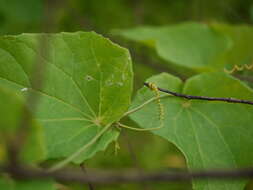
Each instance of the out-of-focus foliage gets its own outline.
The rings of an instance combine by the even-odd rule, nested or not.
[[[216,24],[218,23],[210,25],[217,31],[222,33],[230,38],[232,43],[231,47],[224,57],[224,59],[227,64],[227,66],[239,65],[248,64],[252,64],[253,62],[253,27],[249,25],[238,25],[218,24]]]
[[[8,145],[10,141],[14,139],[21,129],[20,128],[26,127],[29,131],[26,137],[27,137],[25,141],[21,140],[21,144],[23,141],[23,148],[21,152],[20,158],[23,162],[28,163],[39,162],[45,158],[45,153],[43,137],[43,131],[40,125],[35,120],[25,104],[24,100],[20,97],[16,95],[16,92],[2,86],[2,83],[0,86],[0,109],[1,107],[0,113],[1,117],[0,118],[0,152],[1,150],[0,157],[0,163],[8,163],[7,150]],[[24,118],[27,118],[25,123],[23,122]]]
[[[23,180],[15,181],[11,179],[10,178],[5,176],[0,178],[0,189],[5,190],[35,190],[33,189],[40,190],[56,190],[55,186],[52,180],[35,180],[31,181]]]
[[[41,24],[43,17],[43,7],[42,0],[21,0],[23,1],[17,0],[1,0],[0,3],[0,34],[16,34],[26,32],[37,32],[41,30]]]
[[[121,30],[116,30],[114,33],[124,37],[124,38],[135,41],[153,49],[158,53],[156,54],[167,62],[167,67],[177,69],[178,66],[184,67],[193,70],[197,72],[220,71],[231,69],[236,65],[239,67],[250,68],[253,63],[253,28],[249,25],[233,25],[213,23],[211,24],[202,24],[189,22],[181,24],[158,27],[139,27],[131,29]]]
[[[252,57],[252,29],[250,26],[253,22],[253,4],[252,0],[214,0],[212,1],[194,0],[103,0],[23,0],[0,0],[0,34],[12,34],[29,33],[50,31],[50,32],[73,31],[89,31],[93,30],[106,36],[117,42],[130,50],[133,61],[135,89],[138,89],[148,77],[161,72],[168,72],[185,79],[197,73],[196,72],[185,68],[181,65],[173,65],[159,56],[150,48],[145,47],[141,44],[130,42],[112,34],[113,29],[119,29],[123,30],[143,26],[158,27],[165,26],[169,26],[185,22],[197,22],[201,25],[206,25],[228,37],[232,43],[228,46],[220,43],[216,46],[211,46],[216,50],[210,50],[213,52],[225,51],[221,59],[227,69],[231,69],[236,64],[249,64]],[[106,152],[96,154],[94,157],[86,162],[87,167],[106,168],[117,168],[131,167],[139,169],[146,169],[169,168],[184,169],[187,167],[183,155],[176,147],[160,137],[154,136],[149,133],[138,133],[126,131],[120,136],[120,149],[115,157],[114,148],[112,144]],[[161,184],[153,183],[147,184],[129,185],[125,184],[117,186],[100,187],[95,187],[95,189],[170,189],[175,190],[180,189],[184,190],[193,188],[190,183],[182,184]],[[244,71],[232,73],[248,81],[252,80],[252,71]],[[5,156],[2,139],[0,139],[0,158]],[[132,126],[139,127],[133,121],[125,120],[126,123]],[[59,190],[71,187],[67,185],[58,187]],[[75,189],[81,189],[86,188],[83,186],[72,188]],[[206,57],[212,57],[206,50]],[[248,24],[243,26],[240,24]]]
[[[230,48],[231,44],[231,40],[221,33],[215,31],[204,24],[190,23],[186,23],[182,24],[169,26],[157,27],[141,27],[134,29],[124,30],[116,32],[128,39],[134,40],[142,43],[155,49],[158,55],[169,63],[171,62],[180,66],[193,69],[194,70],[201,71],[216,70],[216,64],[225,52]],[[221,68],[223,66],[220,64]]]
[[[99,33],[107,34],[113,29],[118,28],[127,28],[142,25],[163,25],[185,21],[198,21],[205,22],[214,21],[236,23],[249,23],[253,21],[252,14],[253,4],[251,0],[215,0],[211,1],[195,0],[172,0],[168,1],[160,0],[155,1],[151,0],[107,0],[103,1],[95,0],[54,0],[50,1],[44,0],[0,0],[0,23],[1,33],[10,34],[15,34],[25,32],[42,32],[43,28],[39,27],[43,22],[44,16],[48,16],[50,20],[54,20],[54,31],[66,31],[89,30],[94,30]]]

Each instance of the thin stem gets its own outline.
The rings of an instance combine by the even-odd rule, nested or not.
[[[209,101],[221,101],[231,103],[235,103],[248,104],[253,105],[253,102],[248,100],[244,100],[232,98],[225,98],[215,97],[199,96],[187,95],[175,92],[172,92],[172,91],[160,88],[158,88],[159,91],[176,96],[176,97],[180,97],[188,99],[206,100]],[[148,87],[148,83],[144,83],[144,85]]]
[[[86,144],[78,150],[64,160],[58,163],[50,168],[49,169],[48,171],[52,172],[53,171],[58,170],[62,168],[72,161],[82,153],[89,147],[94,144],[97,140],[99,138],[107,131],[105,130],[108,130],[111,125],[109,124],[103,128],[90,142]]]
[[[80,164],[81,170],[85,173],[83,174],[87,174],[87,173],[84,163]],[[92,183],[91,182],[87,182],[87,183],[89,190],[94,190],[95,189]]]
[[[170,96],[169,94],[165,94],[167,95],[163,95],[159,97],[155,97],[148,100],[139,106],[136,106],[138,107],[131,109],[133,110],[130,110],[123,115],[123,117],[127,116],[135,112],[136,112],[141,109],[146,105],[160,98],[162,98]]]
[[[148,128],[144,129],[131,127],[128,126],[120,123],[118,121],[117,123],[120,127],[125,128],[132,130],[139,131],[147,131],[156,130],[160,129],[164,127],[164,125],[162,125],[158,127],[152,128]]]

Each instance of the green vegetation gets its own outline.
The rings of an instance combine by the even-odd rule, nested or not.
[[[17,190],[42,189],[40,190],[91,189],[88,185],[66,182],[49,177],[43,180],[18,178],[10,175],[13,171],[2,169],[3,166],[19,167],[16,164],[52,171],[67,168],[81,170],[80,164],[84,164],[88,174],[90,168],[123,170],[125,168],[134,168],[140,171],[174,171],[220,169],[234,169],[252,166],[253,122],[253,105],[246,104],[185,99],[154,91],[157,87],[188,95],[230,98],[253,101],[253,11],[253,3],[249,0],[241,1],[237,0],[211,1],[203,2],[199,0],[145,1],[110,0],[106,1],[78,0],[55,1],[29,0],[1,0],[0,5],[0,171],[0,189]],[[232,190],[253,189],[250,180],[240,179],[230,181],[205,179],[188,181],[181,183],[175,182],[128,184],[101,186],[90,184],[96,189],[164,189],[183,190],[187,189]],[[153,90],[142,85],[145,81],[154,83]]]

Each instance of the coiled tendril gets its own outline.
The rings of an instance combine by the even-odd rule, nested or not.
[[[249,65],[248,64],[238,65],[234,65],[232,69],[230,70],[229,70],[225,68],[224,67],[224,72],[228,73],[229,74],[233,74],[234,72],[246,70],[252,70],[253,68],[253,63]]]
[[[155,92],[156,100],[158,105],[159,111],[159,119],[160,123],[161,123],[159,127],[152,128],[148,128],[144,129],[138,128],[130,127],[119,122],[116,123],[116,126],[129,129],[137,131],[148,131],[160,129],[164,127],[164,108],[161,102],[159,91],[159,90],[156,85],[152,83],[148,83],[147,87],[151,89],[151,90]]]

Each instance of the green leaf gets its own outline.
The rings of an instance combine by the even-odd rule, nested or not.
[[[189,169],[231,168],[245,167],[252,165],[253,154],[251,150],[253,141],[252,137],[253,133],[252,123],[253,106],[242,104],[235,104],[223,102],[212,102],[196,100],[187,100],[177,97],[169,96],[161,99],[162,104],[165,112],[164,128],[151,132],[162,137],[175,144],[182,152],[185,155]],[[186,94],[216,97],[230,97],[242,99],[253,100],[253,91],[239,81],[227,75],[219,73],[213,73],[198,75],[189,79],[184,84],[179,78],[164,73],[148,79],[149,82],[153,82],[159,87]],[[158,127],[160,123],[158,115],[159,114],[156,102],[153,102],[143,107],[140,111],[134,113],[129,116],[143,128],[151,128]],[[243,189],[244,181],[228,181],[230,182],[206,180],[207,181],[194,181],[194,188],[200,190],[205,189],[224,190]],[[155,93],[144,87],[138,91],[131,108],[132,109],[142,104],[153,97]]]
[[[39,102],[34,113],[37,120],[43,125],[45,132],[47,154],[47,158],[57,158],[68,157],[90,142],[104,127],[110,125],[121,118],[123,114],[128,108],[132,91],[132,78],[133,76],[130,56],[127,50],[98,35],[93,32],[77,32],[75,33],[43,34],[25,34],[17,36],[5,36],[0,39],[0,85],[4,85],[14,89],[20,94],[26,95],[31,94],[38,96]],[[94,155],[97,151],[104,150],[109,143],[117,139],[119,132],[112,127],[104,134],[86,151],[81,154],[75,161],[78,163]],[[45,66],[42,87],[36,86],[32,80],[33,68],[39,60]],[[42,54],[38,47],[45,49],[42,44],[47,47],[48,53]]]
[[[136,41],[141,42],[155,49],[160,57],[169,62],[176,64],[177,66],[181,66],[199,71],[216,70],[216,65],[214,65],[220,58],[230,47],[231,43],[230,39],[224,35],[216,31],[209,27],[205,24],[191,23],[185,23],[176,25],[157,27],[145,27],[145,26],[132,29],[124,30],[119,30],[114,32],[128,39]]]
[[[6,152],[8,143],[14,139],[18,138],[20,127],[25,127],[21,125],[21,124],[25,116],[26,121],[25,123],[27,132],[26,138],[24,142],[24,146],[22,146],[21,156],[20,160],[27,162],[31,162],[43,160],[45,151],[43,145],[43,140],[41,127],[35,122],[24,103],[22,99],[13,92],[7,89],[0,87],[0,109],[1,107],[0,113],[1,117],[0,118],[0,152],[1,150],[0,158],[0,162],[6,162]],[[28,113],[28,118],[24,115]]]
[[[224,59],[224,60],[229,68],[233,67],[235,65],[252,64],[253,62],[253,27],[252,27],[248,25],[238,25],[218,24],[212,24],[211,26],[216,30],[220,32],[229,37],[232,41],[233,42],[230,50],[225,54]]]
[[[26,180],[20,181],[22,180],[15,181],[9,178],[5,177],[1,178],[0,179],[0,189],[7,190],[32,190],[36,189],[37,190],[55,190],[56,188],[54,186],[53,182],[50,180]]]

